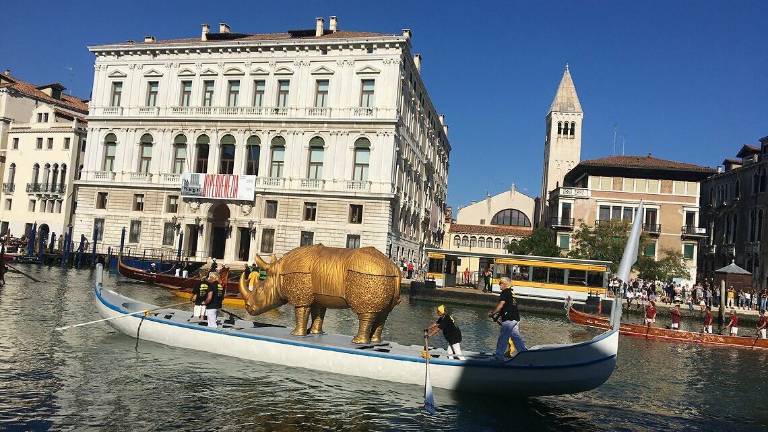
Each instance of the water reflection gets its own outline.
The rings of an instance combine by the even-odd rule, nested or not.
[[[517,399],[512,388],[506,397],[493,398],[436,390],[438,414],[430,417],[421,412],[421,389],[417,387],[264,364],[141,342],[136,352],[133,339],[100,324],[61,333],[53,332],[54,327],[98,318],[90,293],[90,272],[40,268],[39,273],[48,283],[36,284],[9,274],[7,287],[0,289],[0,316],[5,318],[0,330],[0,428],[74,430],[102,429],[249,430],[356,430],[564,430],[575,431],[676,429],[695,430],[757,430],[767,425],[768,382],[763,367],[768,360],[768,353],[653,342],[640,339],[621,338],[618,367],[613,377],[597,390],[578,395]],[[522,331],[528,344],[561,343],[588,339],[597,333],[565,322],[564,315],[524,316]],[[384,337],[406,344],[421,344],[422,330],[434,317],[434,303],[404,301],[391,315]],[[494,345],[499,327],[486,318],[486,308],[453,307],[451,311],[464,335],[465,349],[490,351]],[[166,305],[180,301],[164,290],[107,278],[106,284],[139,300]],[[352,335],[356,327],[356,317],[348,311],[331,311],[327,316],[326,331]],[[283,325],[292,323],[292,313],[288,308],[260,316],[263,321]],[[436,346],[445,343],[436,337]]]

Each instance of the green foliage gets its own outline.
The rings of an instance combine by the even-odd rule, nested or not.
[[[657,261],[650,257],[639,257],[637,266],[640,278],[648,280],[655,280],[668,281],[674,278],[690,278],[689,271],[685,264],[682,254],[673,250],[665,250],[661,253],[663,257]]]
[[[602,221],[593,228],[583,223],[573,236],[573,247],[568,256],[572,258],[597,260],[610,261],[610,272],[616,272],[622,257],[629,233],[630,227],[629,222],[617,220],[618,221]],[[640,239],[640,249],[640,255],[649,242],[647,235],[643,232]]]
[[[553,230],[545,228],[538,228],[533,231],[531,235],[525,238],[518,240],[512,240],[507,248],[510,253],[520,255],[530,255],[550,257],[556,257],[560,256],[560,250],[556,242],[556,237]]]

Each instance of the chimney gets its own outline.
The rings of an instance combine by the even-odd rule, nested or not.
[[[321,17],[317,17],[316,20],[316,29],[315,36],[318,37],[322,36],[324,31],[324,19]]]
[[[230,26],[226,23],[219,23],[219,33],[230,33]]]
[[[403,29],[402,31],[402,35],[406,40],[410,40],[412,36],[412,32],[411,29]]]
[[[144,43],[152,43],[156,42],[156,40],[155,36],[150,35],[146,35],[144,38]]]
[[[335,33],[337,30],[337,23],[338,25],[337,17],[335,16],[330,16],[329,19],[329,28],[331,32]]]
[[[445,116],[444,114],[440,114],[439,116],[439,120],[441,125],[445,125]]]
[[[3,73],[3,75],[8,76],[12,75],[11,74],[11,69],[5,69]]]
[[[417,70],[420,74],[421,68],[422,58],[421,54],[415,54],[413,58],[414,63]]]
[[[202,24],[202,28],[201,41],[207,41],[207,36],[210,30],[210,28],[208,24]]]

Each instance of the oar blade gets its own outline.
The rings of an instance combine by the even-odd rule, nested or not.
[[[431,415],[434,415],[436,412],[436,408],[433,391],[430,378],[429,370],[428,367],[429,363],[427,360],[427,366],[425,380],[425,388],[424,407],[425,411]]]

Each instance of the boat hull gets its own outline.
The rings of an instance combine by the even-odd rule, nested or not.
[[[174,310],[160,310],[143,317],[139,315],[125,317],[108,321],[114,328],[134,338],[141,323],[140,339],[176,347],[197,350],[249,360],[400,383],[424,385],[425,360],[420,356],[422,347],[414,345],[408,346],[392,343],[373,346],[362,346],[351,344],[351,337],[338,335],[290,336],[290,329],[272,326],[251,328],[252,322],[237,320],[229,327],[210,328],[186,321],[189,312]],[[455,360],[447,358],[444,350],[431,350],[430,371],[432,385],[440,388],[477,393],[498,394],[514,397],[575,393],[592,389],[604,383],[611,375],[615,367],[618,344],[618,332],[608,332],[589,341],[578,344],[536,347],[504,362],[498,362],[483,354],[467,353],[467,360]],[[138,310],[151,309],[152,305],[142,304],[113,292],[97,287],[94,291],[97,306],[103,318],[111,318]]]
[[[657,327],[649,327],[639,324],[621,323],[620,334],[635,337],[642,337],[648,339],[674,342],[691,343],[720,346],[738,347],[754,349],[768,349],[768,339],[758,339],[753,336],[727,336],[669,329]],[[584,313],[571,308],[568,312],[568,316],[571,322],[599,329],[606,329],[610,328],[608,318]]]

